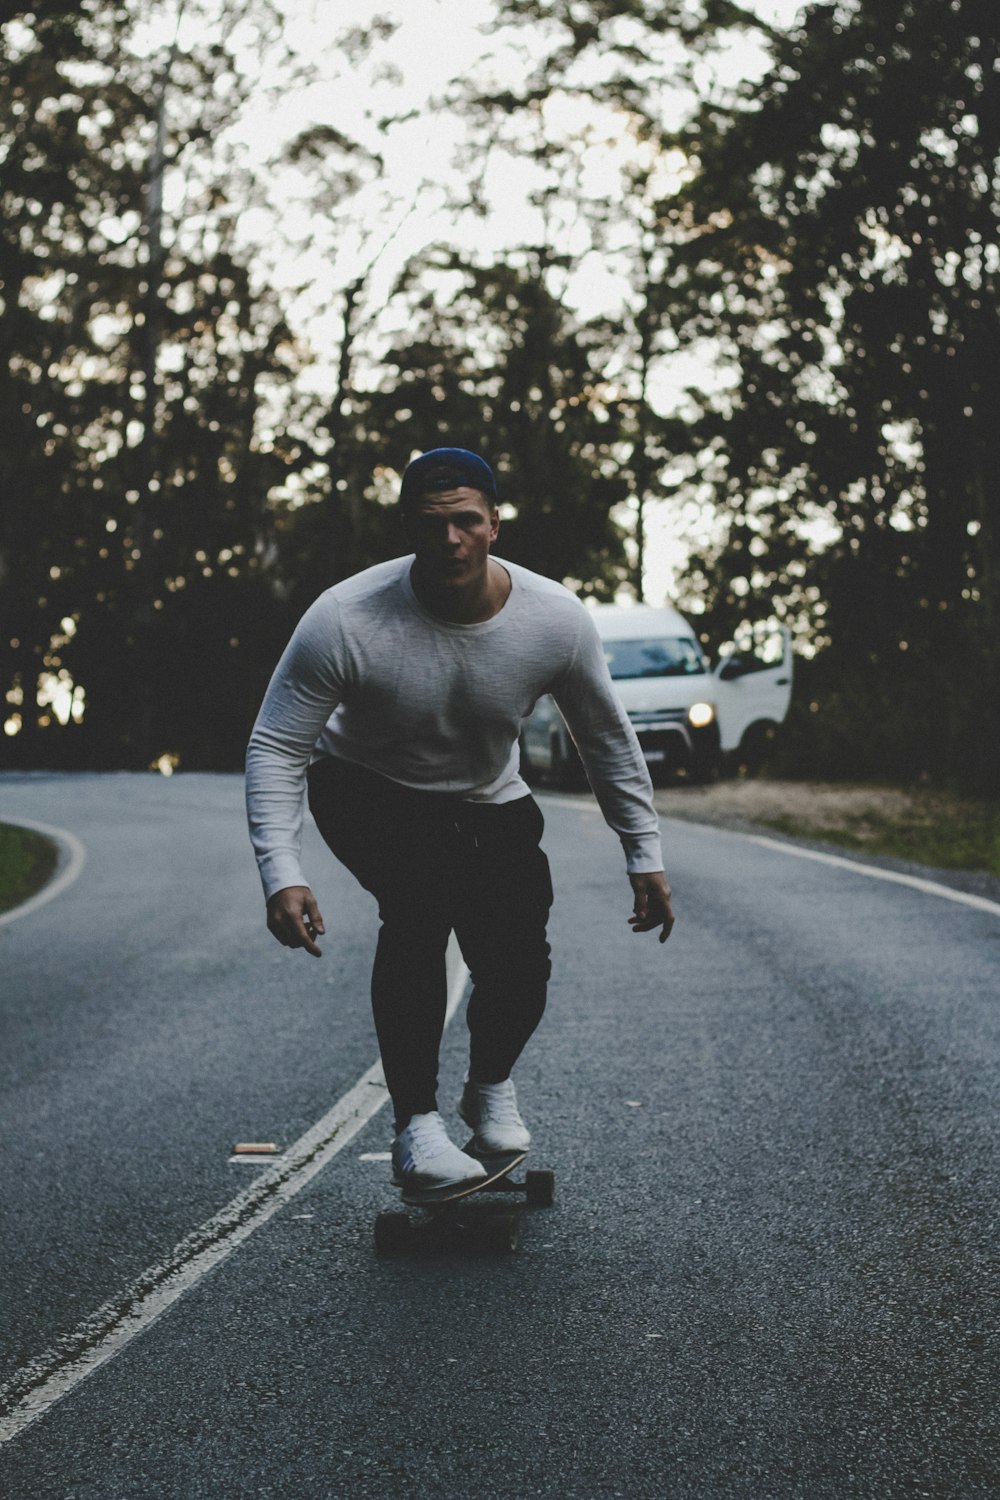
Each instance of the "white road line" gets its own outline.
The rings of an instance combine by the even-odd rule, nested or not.
[[[20,905],[0,915],[0,927],[32,913],[60,895],[75,882],[83,867],[86,857],[84,846],[72,833],[29,819],[4,813],[0,817],[0,822],[33,830],[51,838],[60,847],[60,863],[54,878],[36,894]]]
[[[372,1066],[343,1098],[287,1151],[283,1158],[140,1277],[119,1296],[106,1303],[54,1347],[25,1366],[0,1389],[0,1444],[11,1440],[46,1413],[91,1374],[112,1359],[297,1194],[339,1152],[388,1101],[380,1063]],[[742,838],[787,855],[812,860],[872,878],[895,883],[1000,916],[1000,904],[931,881],[768,838],[682,820],[701,833]],[[73,835],[24,819],[5,819],[53,836],[69,850],[69,863],[50,885],[25,905],[0,917],[0,924],[25,914],[59,894],[78,876],[86,853]],[[464,994],[469,974],[453,949],[447,1020],[452,1018]],[[547,797],[543,800],[596,812],[596,805]]]
[[[8,1442],[44,1415],[96,1370],[116,1356],[287,1203],[347,1145],[388,1100],[381,1064],[376,1062],[343,1097],[272,1166],[214,1216],[189,1234],[165,1258],[145,1271],[131,1285],[82,1322],[72,1333],[17,1372],[0,1390],[0,1444]],[[469,975],[454,945],[449,953],[448,1022],[452,1018],[465,992]]]

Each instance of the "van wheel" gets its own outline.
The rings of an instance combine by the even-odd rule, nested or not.
[[[538,775],[529,753],[523,734],[519,738],[519,764],[520,774],[528,785],[533,785],[537,783]]]
[[[694,760],[688,772],[688,781],[694,785],[710,785],[718,779],[720,770],[718,757],[714,756]]]
[[[582,766],[574,749],[566,750],[560,732],[554,729],[551,736],[550,765],[550,775],[552,783],[557,787],[564,790],[578,789],[585,781]]]
[[[744,733],[737,756],[737,762],[740,769],[751,775],[757,775],[765,763],[777,730],[777,725],[767,721],[761,721],[750,726]]]

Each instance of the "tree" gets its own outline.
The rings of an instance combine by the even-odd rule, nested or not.
[[[707,634],[719,642],[741,625],[782,618],[817,657],[809,670],[811,712],[796,748],[827,772],[958,775],[969,784],[997,786],[997,529],[988,476],[997,469],[997,240],[999,117],[994,8],[985,0],[893,0],[880,6],[813,4],[788,31],[764,26],[749,8],[726,3],[657,6],[608,0],[508,0],[499,13],[536,42],[535,62],[508,97],[512,109],[535,108],[554,86],[618,110],[634,132],[687,164],[653,207],[658,263],[651,275],[630,277],[635,321],[674,335],[665,352],[708,354],[712,365],[657,433],[659,478],[713,513],[715,538],[691,563],[684,602],[703,610]],[[734,88],[712,80],[704,59],[724,55],[734,33],[752,30],[767,48],[763,77]],[[671,81],[696,87],[688,119],[679,118],[668,95],[671,41],[681,48]]]
[[[787,611],[809,614],[824,651],[815,671],[842,771],[960,776],[978,786],[997,785],[997,537],[986,477],[997,468],[1000,329],[996,235],[1000,206],[1000,82],[992,65],[992,7],[976,0],[894,0],[879,7],[812,6],[795,32],[774,42],[774,64],[761,86],[728,109],[704,109],[682,139],[700,167],[688,190],[663,209],[675,245],[663,298],[683,338],[711,333],[722,339],[733,379],[718,399],[700,399],[701,474],[727,523],[719,542],[694,572],[715,619],[771,610],[776,595]],[[852,716],[854,733],[832,720]],[[811,525],[817,554],[805,548]]]
[[[121,427],[107,413],[123,375],[103,350],[90,322],[92,308],[118,304],[129,273],[122,265],[113,228],[125,225],[141,188],[135,162],[113,144],[116,123],[127,120],[126,141],[143,127],[142,103],[107,62],[122,36],[124,11],[112,7],[98,30],[91,8],[66,5],[6,20],[0,54],[0,150],[2,154],[0,233],[0,295],[3,299],[0,411],[6,438],[0,457],[0,484],[6,500],[0,512],[0,569],[4,590],[4,630],[9,646],[4,686],[19,755],[31,763],[40,755],[39,737],[52,718],[35,703],[65,670],[59,653],[74,632],[73,604],[79,579],[100,565],[104,478],[99,471],[122,447]]]
[[[675,442],[686,453],[686,431],[677,417],[677,343],[659,291],[668,252],[659,204],[689,168],[669,135],[715,86],[712,60],[735,31],[768,31],[751,10],[713,0],[652,5],[634,0],[500,0],[492,27],[493,49],[479,72],[455,85],[451,101],[468,123],[470,138],[466,151],[476,201],[489,213],[489,188],[499,156],[515,157],[526,203],[534,207],[541,222],[534,242],[550,246],[552,263],[565,265],[558,282],[549,274],[549,290],[590,322],[597,316],[596,298],[607,326],[603,387],[620,430],[615,455],[625,488],[632,592],[642,601],[647,587],[647,530],[650,513],[667,504],[682,523],[675,497]]]
[[[581,325],[548,289],[547,252],[527,252],[501,265],[481,265],[445,250],[412,263],[398,292],[417,296],[406,339],[387,354],[379,383],[363,397],[362,420],[372,470],[388,468],[397,476],[414,453],[433,446],[461,445],[487,453],[497,473],[503,516],[502,555],[554,578],[570,580],[582,594],[610,600],[628,575],[623,533],[612,514],[626,493],[615,449],[622,439],[605,391],[601,371],[603,327]]]
[[[294,372],[297,355],[275,296],[255,284],[235,223],[251,191],[217,132],[238,104],[245,86],[226,49],[214,42],[155,43],[138,35],[161,8],[136,5],[111,12],[97,4],[39,17],[29,11],[5,27],[7,130],[0,273],[8,306],[3,400],[19,442],[8,457],[10,503],[0,552],[11,586],[7,623],[16,646],[8,697],[13,709],[8,749],[21,764],[67,761],[142,766],[173,749],[202,764],[234,764],[263,683],[281,613],[262,577],[269,546],[268,496],[300,456],[282,435],[280,391]],[[75,710],[61,734],[46,703],[73,688]],[[233,5],[232,23],[268,21],[266,5]]]

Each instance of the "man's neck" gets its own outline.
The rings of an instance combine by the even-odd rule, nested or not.
[[[490,558],[485,576],[469,588],[441,588],[423,577],[415,564],[411,569],[411,583],[418,600],[427,611],[448,623],[463,624],[481,623],[495,616],[504,607],[512,587],[510,576],[502,565]]]

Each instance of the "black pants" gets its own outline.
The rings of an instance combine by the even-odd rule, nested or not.
[[[381,925],[372,977],[372,1004],[381,1057],[399,1131],[414,1114],[435,1111],[439,1052],[447,1001],[445,950],[454,930],[474,985],[468,1008],[471,1076],[482,1083],[503,1082],[542,1017],[550,968],[546,924],[553,895],[547,859],[538,844],[544,827],[541,811],[531,796],[498,805],[470,803],[449,796],[406,788],[362,767],[325,756],[309,768],[309,805],[319,830],[334,854],[378,900]]]

